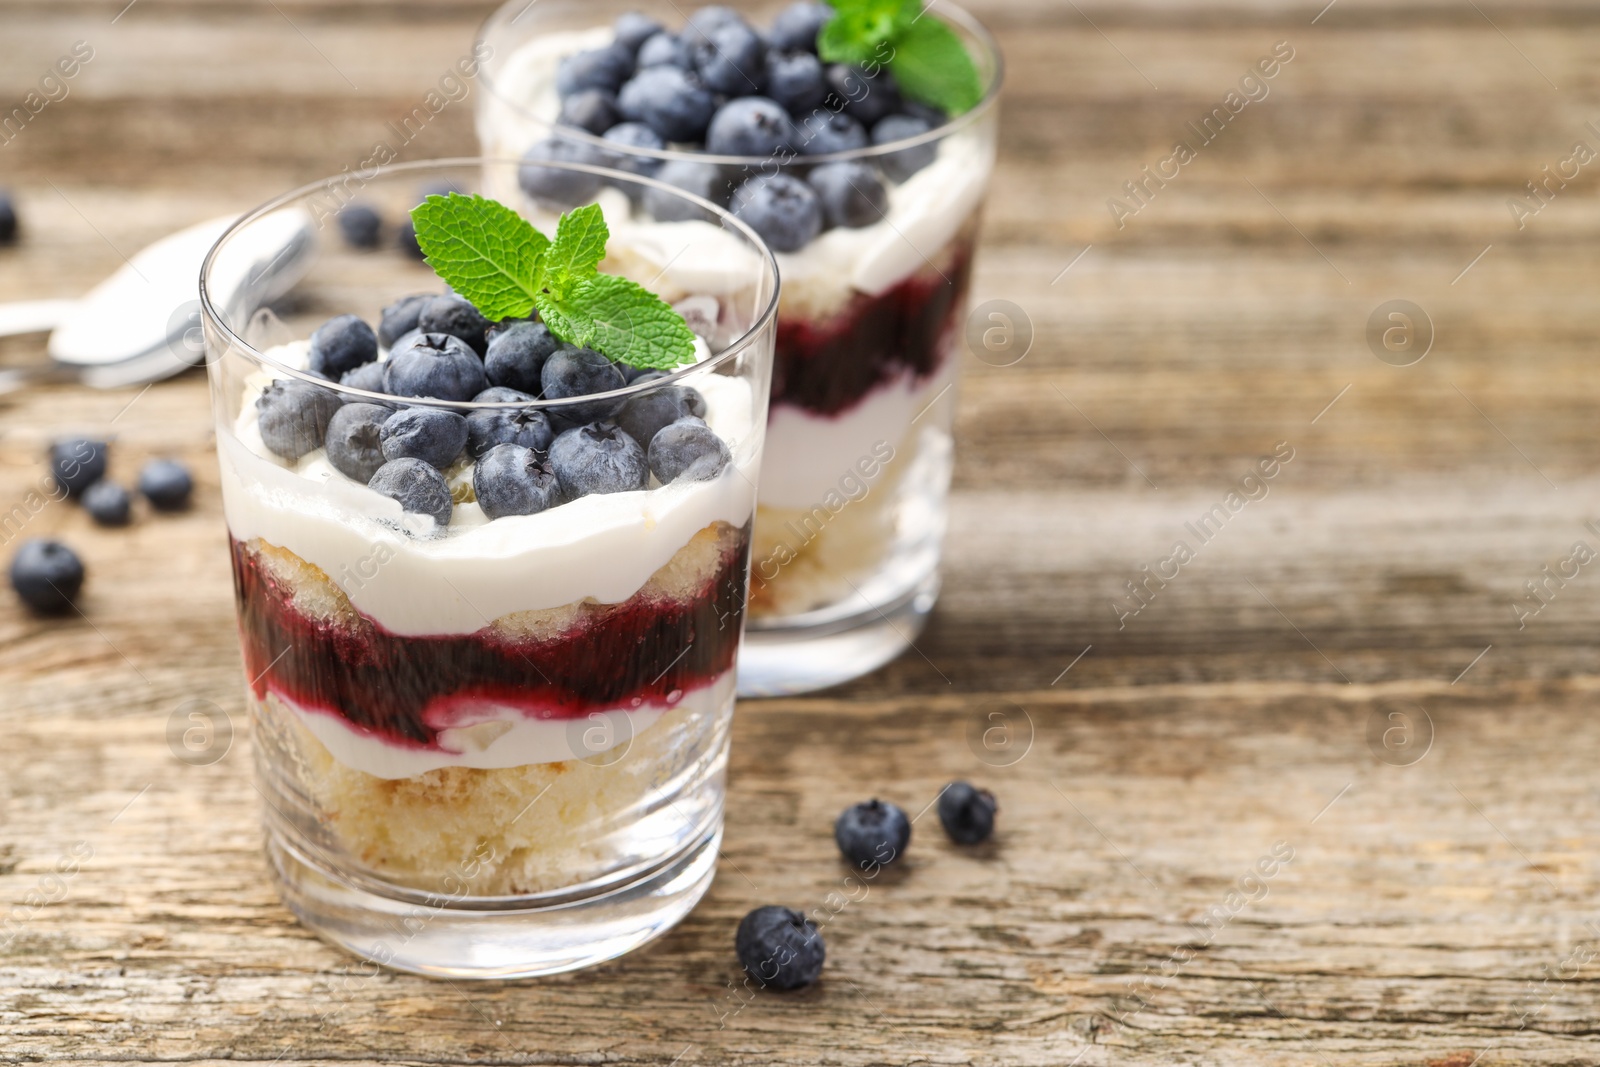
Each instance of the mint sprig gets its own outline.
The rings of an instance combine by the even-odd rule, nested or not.
[[[818,50],[823,61],[856,65],[886,64],[906,95],[955,115],[969,110],[982,100],[984,91],[977,68],[958,35],[945,23],[923,9],[920,0],[826,0],[837,12],[818,32]]]
[[[437,274],[490,321],[529,317],[536,309],[547,328],[562,341],[599,351],[612,360],[640,368],[665,370],[694,361],[694,336],[683,318],[655,294],[625,277],[600,273],[597,266],[605,256],[609,230],[599,205],[591,204],[561,216],[553,241],[506,205],[477,195],[431,195],[411,213],[419,247]]]

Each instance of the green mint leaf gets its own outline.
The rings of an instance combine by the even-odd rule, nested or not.
[[[529,315],[539,291],[540,261],[550,241],[511,208],[478,195],[466,196],[453,192],[445,196],[431,195],[411,212],[418,243],[428,263],[440,277],[491,321]]]
[[[535,305],[544,324],[558,340],[583,347],[592,347],[589,342],[587,324],[577,310],[570,307],[561,297],[549,292],[542,292],[536,297]]]
[[[835,16],[825,23],[818,37],[819,56],[826,62],[862,65],[881,60],[886,50],[883,46],[892,41],[901,28],[915,19],[921,9],[919,0],[829,0],[836,12]]]
[[[543,257],[543,286],[560,296],[566,297],[577,284],[596,276],[599,262],[605,257],[609,231],[599,204],[591,204],[576,209],[560,218],[554,241]]]
[[[636,367],[665,370],[694,361],[694,336],[681,315],[653,293],[629,279],[614,275],[598,274],[574,289],[564,308],[585,320],[587,326],[585,344],[616,362],[623,362]]]
[[[888,66],[906,96],[942,109],[952,115],[968,111],[983,99],[983,86],[974,62],[959,38],[950,27],[930,14],[903,28],[894,41],[895,53]]]

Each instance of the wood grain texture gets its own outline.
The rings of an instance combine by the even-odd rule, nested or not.
[[[0,918],[15,935],[0,953],[0,1061],[588,1064],[1571,1064],[1600,1062],[1593,1002],[1600,979],[1593,754],[1600,745],[1600,577],[1585,568],[1518,627],[1526,583],[1600,533],[1594,432],[1600,184],[1587,168],[1520,230],[1504,202],[1600,123],[1600,13],[1576,0],[1522,4],[1266,2],[985,0],[1012,72],[974,299],[1020,305],[1034,344],[1014,366],[966,360],[945,594],[916,653],[827,695],[742,705],[736,722],[725,860],[709,896],[680,928],[627,960],[550,981],[466,986],[364,971],[293,924],[266,880],[245,736],[214,766],[184,766],[167,748],[168,716],[190,699],[244,711],[204,381],[188,377],[139,394],[50,386],[0,398],[0,513],[38,484],[43,443],[68,428],[115,433],[117,477],[154,454],[186,457],[200,476],[196,510],[106,533],[64,504],[45,507],[24,533],[68,537],[92,570],[81,616],[44,624],[0,603]],[[0,157],[29,231],[0,257],[0,298],[74,296],[151,239],[354,163],[467,46],[485,3],[139,1],[55,0],[0,5],[0,100],[16,97],[75,39],[93,41],[96,60]],[[956,776],[988,783],[1002,799],[1002,832],[983,850],[959,851],[923,816],[907,864],[843,907],[830,821],[845,799],[873,789],[917,812]],[[830,912],[825,980],[796,996],[738,998],[731,930],[747,908],[774,900]],[[1296,50],[1270,89],[1120,229],[1105,206],[1279,40]],[[1134,616],[1125,590],[1281,441],[1294,457]],[[1364,339],[1370,312],[1394,297],[1421,304],[1437,329],[1429,356],[1406,369],[1379,362]],[[1407,767],[1379,761],[1367,739],[1397,711],[1431,725],[1427,755]],[[474,149],[469,101],[446,110],[405,157],[467,154]],[[38,339],[0,341],[0,364],[37,360]],[[1243,881],[1275,847],[1294,854],[1262,880]],[[998,723],[1010,747],[983,747]]]

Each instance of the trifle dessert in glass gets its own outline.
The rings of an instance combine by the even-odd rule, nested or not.
[[[581,160],[643,173],[728,207],[775,251],[782,282],[768,434],[754,535],[749,626],[740,661],[740,691],[749,694],[807,691],[855,677],[889,660],[914,641],[936,596],[952,459],[951,429],[964,313],[978,219],[994,160],[1001,64],[992,39],[972,17],[952,4],[864,0],[688,9],[666,0],[511,0],[483,27],[478,129],[484,152],[528,163],[496,196],[558,200],[563,191],[540,168],[547,161]],[[673,226],[673,206],[645,198],[639,207],[665,228]]]
[[[359,199],[396,217],[410,211],[428,267],[398,254],[342,249],[331,221],[352,194],[347,175],[301,189],[245,215],[212,250],[202,274],[202,307],[267,851],[286,903],[316,932],[387,967],[448,976],[511,977],[564,971],[618,955],[667,929],[696,903],[714,875],[775,323],[776,271],[750,230],[719,210],[643,178],[575,167],[565,172],[598,196],[581,209],[512,208],[474,195],[506,164],[472,160],[385,168],[360,176]],[[283,318],[260,302],[275,267],[260,251],[288,217],[309,219],[319,247]],[[631,223],[631,197],[677,197],[683,220],[673,234]],[[219,279],[251,279],[221,293]]]

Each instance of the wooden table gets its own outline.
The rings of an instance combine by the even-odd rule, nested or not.
[[[1519,226],[1506,200],[1600,137],[1600,16],[1576,1],[1243,2],[991,0],[981,5],[1012,65],[1001,150],[974,295],[1023,308],[1034,340],[1020,362],[967,357],[945,595],[915,653],[841,691],[740,707],[724,865],[708,897],[683,925],[643,952],[589,972],[540,982],[469,985],[363,971],[295,925],[267,883],[245,736],[215,764],[187,766],[168,749],[168,720],[191,700],[244,717],[205,383],[193,376],[140,393],[41,387],[0,400],[0,502],[20,501],[41,476],[43,442],[68,428],[115,433],[118,477],[152,454],[182,454],[200,475],[196,510],[105,533],[62,504],[30,517],[25,533],[69,538],[92,571],[81,618],[41,623],[0,602],[0,906],[10,907],[0,965],[0,1063],[44,1060],[637,1064],[1488,1064],[1597,1062],[1597,788],[1600,568],[1571,563],[1532,600],[1524,586],[1600,540],[1593,359],[1600,328],[1600,163],[1583,168]],[[485,3],[272,2],[31,0],[0,7],[0,83],[8,107],[79,39],[95,50],[75,80],[0,152],[1,180],[18,193],[28,239],[0,256],[0,296],[74,296],[152,238],[355,163],[466,48]],[[961,852],[924,817],[907,864],[829,922],[825,980],[797,996],[734,997],[733,925],[754,904],[826,907],[844,875],[829,834],[843,802],[874,791],[918,812],[955,776],[991,785],[1003,803],[993,845]],[[1279,40],[1294,58],[1144,205],[1122,188],[1162,161]],[[1435,337],[1420,363],[1390,366],[1368,346],[1368,317],[1395,298],[1423,308]],[[404,153],[409,159],[472,152],[469,102],[449,107]],[[1135,615],[1124,584],[1162,566],[1181,537],[1195,552]],[[1228,509],[1228,493],[1275,447],[1293,455]],[[1187,527],[1216,505],[1227,519],[1204,544]],[[4,362],[38,359],[33,338],[0,343]]]

